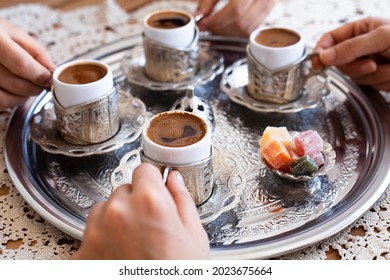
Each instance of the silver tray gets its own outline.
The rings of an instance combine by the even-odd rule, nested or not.
[[[390,153],[390,107],[378,92],[359,88],[331,68],[327,73],[330,84],[330,92],[313,108],[287,114],[257,112],[231,101],[220,89],[221,74],[207,84],[195,88],[196,94],[209,102],[213,109],[215,118],[214,145],[220,147],[220,156],[234,176],[234,185],[239,186],[239,199],[232,208],[211,219],[204,226],[209,235],[212,258],[231,259],[269,258],[308,246],[331,236],[351,224],[372,206],[386,189],[390,182],[390,161],[384,157]],[[46,220],[74,237],[81,239],[88,213],[92,205],[107,198],[111,192],[110,176],[124,155],[139,148],[140,140],[103,155],[93,155],[76,159],[45,152],[31,140],[29,122],[32,116],[38,112],[46,101],[48,92],[43,92],[39,97],[30,99],[15,111],[10,121],[5,140],[5,157],[8,171],[16,187],[27,202]],[[316,129],[324,139],[332,145],[336,153],[336,164],[327,174],[305,183],[290,183],[280,178],[264,166],[259,157],[258,139],[267,125],[286,126],[290,130]],[[111,65],[118,85],[125,91],[130,87],[119,66],[127,53],[140,44],[142,38],[138,35],[101,47],[82,56],[101,60]],[[156,93],[139,86],[131,85],[131,93],[144,102],[150,115],[170,108],[180,96],[176,91]],[[206,36],[201,40],[210,43],[210,48],[223,54],[227,66],[245,56],[245,46],[240,42],[229,38]]]

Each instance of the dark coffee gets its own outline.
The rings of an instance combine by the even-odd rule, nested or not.
[[[168,147],[182,147],[191,145],[201,140],[206,135],[207,129],[206,123],[200,118],[184,112],[175,112],[173,113],[164,113],[151,120],[146,135],[152,141],[160,145]]]
[[[85,84],[94,82],[99,80],[103,78],[107,73],[106,69],[95,64],[77,64],[68,67],[63,70],[58,76],[58,80],[64,83],[71,84]]]
[[[265,46],[272,47],[283,47],[290,46],[295,44],[300,40],[300,36],[295,33],[285,29],[279,28],[275,28],[271,29],[267,29],[262,31],[256,36],[255,41],[260,44]]]
[[[181,27],[189,23],[190,21],[190,17],[184,14],[176,12],[162,12],[153,15],[147,20],[147,24],[152,27],[156,28],[165,29],[172,29]]]

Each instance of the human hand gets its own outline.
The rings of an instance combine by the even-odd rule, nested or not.
[[[320,52],[319,58],[313,59],[313,69],[321,69],[324,65],[329,66],[336,66],[340,71],[349,76],[358,84],[373,86],[376,90],[390,90],[390,20],[376,17],[370,17],[350,23],[324,34],[317,43],[314,50]]]
[[[230,0],[228,4],[220,10],[214,14],[211,14],[215,6],[219,0],[199,0],[197,10],[194,14],[195,18],[198,15],[204,15],[204,17],[198,24],[200,30],[207,30],[215,34],[231,36],[246,37],[259,26],[275,4],[275,0],[248,0],[244,1],[236,0]]]
[[[81,248],[74,254],[73,259],[203,259],[209,257],[209,244],[207,235],[201,224],[196,207],[189,193],[179,172],[175,170],[169,174],[166,187],[163,183],[161,173],[153,165],[144,163],[133,172],[132,185],[125,185],[115,190],[106,202],[101,202],[94,206],[89,214]]]
[[[55,67],[51,59],[49,54],[42,46],[26,33],[6,20],[0,18],[0,109],[12,107],[21,103],[31,95],[35,95],[41,92],[43,88],[51,85],[51,72]]]

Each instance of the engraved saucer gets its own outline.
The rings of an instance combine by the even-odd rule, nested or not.
[[[118,98],[120,127],[118,132],[110,139],[101,143],[90,145],[77,145],[69,143],[63,140],[58,131],[56,121],[56,117],[54,109],[54,104],[52,99],[42,106],[41,110],[32,117],[30,121],[30,133],[32,140],[40,146],[46,152],[54,154],[62,154],[71,157],[82,157],[107,153],[115,150],[126,144],[134,142],[140,135],[142,127],[147,119],[146,107],[142,101],[134,97],[129,93],[119,89],[119,100]],[[46,93],[51,96],[51,92]]]
[[[126,54],[122,63],[121,68],[126,77],[128,82],[153,90],[157,91],[178,90],[182,90],[209,82],[216,76],[222,73],[224,69],[224,60],[223,55],[210,49],[208,44],[200,42],[199,47],[198,69],[195,75],[183,81],[177,82],[160,82],[152,79],[147,76],[144,71],[145,60],[144,51],[142,45],[133,48]]]
[[[263,156],[259,156],[267,168],[280,177],[291,182],[306,182],[311,180],[317,177],[325,175],[330,169],[334,166],[336,158],[336,154],[330,143],[324,141],[323,144],[323,150],[322,152],[325,160],[323,165],[319,167],[319,169],[314,174],[310,176],[306,175],[298,175],[300,176],[295,175],[272,168],[266,161],[266,160],[261,157]]]
[[[252,110],[259,112],[292,113],[298,112],[302,110],[316,107],[323,97],[329,93],[329,90],[326,85],[327,81],[319,81],[320,76],[310,78],[306,83],[301,97],[292,102],[284,104],[273,103],[257,100],[251,97],[247,92],[248,78],[248,71],[247,58],[244,58],[237,61],[225,70],[220,85],[221,90],[226,93],[229,98],[234,102],[243,105]]]
[[[214,187],[210,198],[201,205],[197,207],[201,222],[205,224],[213,221],[222,214],[235,208],[240,201],[243,191],[246,186],[247,180],[245,173],[242,170],[239,159],[236,154],[227,152],[216,145],[213,145],[213,165]],[[111,184],[114,189],[124,184],[131,183],[133,170],[140,164],[140,153],[141,149],[136,149],[124,155],[121,159],[119,164],[114,170],[111,175]]]

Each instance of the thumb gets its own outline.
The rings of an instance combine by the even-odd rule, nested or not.
[[[199,215],[194,202],[192,198],[185,185],[182,175],[177,171],[172,171],[168,177],[167,183],[167,187],[175,203],[180,217],[182,221],[185,226],[192,224],[195,221],[199,220],[200,225]]]
[[[194,16],[196,16],[200,14],[203,14],[204,16],[208,16],[212,11],[214,7],[219,0],[200,0],[198,4],[197,9],[194,14]]]

